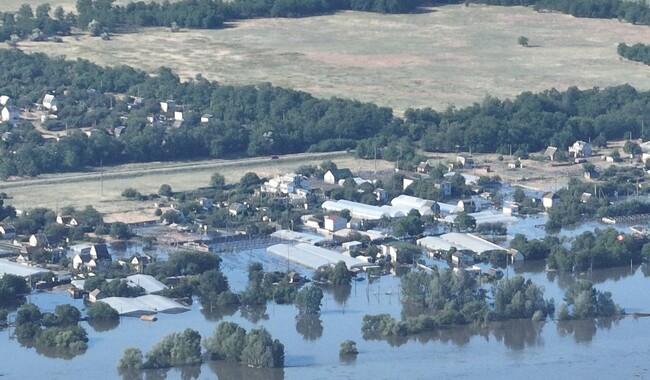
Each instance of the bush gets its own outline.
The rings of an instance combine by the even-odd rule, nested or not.
[[[131,199],[140,198],[142,196],[140,192],[133,188],[125,188],[121,194],[123,197]]]
[[[158,192],[159,195],[164,196],[172,196],[173,194],[173,192],[171,186],[167,184],[162,184],[159,189]]]
[[[141,369],[143,365],[143,355],[140,349],[131,347],[125,349],[122,358],[120,358],[116,366],[121,369]]]
[[[358,351],[356,347],[356,342],[349,340],[344,340],[340,345],[340,350],[339,352],[340,356],[353,356],[358,354]]]
[[[87,312],[89,319],[94,320],[112,321],[119,319],[119,313],[108,304],[100,301],[101,302],[96,302],[89,307]]]

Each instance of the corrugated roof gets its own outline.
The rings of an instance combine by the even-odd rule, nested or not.
[[[340,261],[344,261],[349,269],[362,264],[365,262],[338,252],[302,243],[295,244],[297,245],[278,244],[268,247],[267,252],[274,254],[278,256],[298,263],[304,266],[315,269],[325,265],[334,264]]]
[[[436,251],[436,250],[445,251],[449,251],[454,245],[449,242],[438,237],[429,236],[417,240],[417,245],[421,246],[429,250]],[[462,247],[454,246],[458,249],[463,249]]]
[[[157,293],[167,289],[167,286],[153,277],[153,276],[141,274],[137,274],[126,277],[129,285],[135,286],[139,286],[143,288],[147,294]]]
[[[189,308],[175,301],[165,297],[151,294],[135,298],[119,297],[110,297],[102,299],[101,302],[107,303],[121,315],[126,316],[137,316],[154,314],[158,312],[163,313],[180,313],[189,310]]]
[[[272,237],[278,238],[284,240],[289,240],[303,243],[314,244],[314,245],[327,240],[325,237],[288,230],[280,230],[271,234]]]
[[[506,249],[472,234],[460,233],[452,232],[440,236],[440,238],[446,241],[455,246],[459,249],[464,248],[475,252],[480,255],[484,252],[494,250],[504,250]]]
[[[43,268],[27,265],[17,263],[4,259],[0,259],[0,277],[9,274],[24,277],[32,276],[38,274],[51,272]]]

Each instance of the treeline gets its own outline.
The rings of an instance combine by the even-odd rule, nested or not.
[[[255,368],[280,368],[284,366],[284,345],[276,339],[274,340],[268,331],[262,327],[254,329],[248,332],[237,324],[232,322],[222,322],[217,327],[212,336],[203,341],[207,357],[212,360],[224,360],[241,363]],[[139,348],[131,347],[126,349],[117,364],[119,372],[127,377],[137,375],[141,369],[161,369],[179,366],[196,365],[203,363],[201,348],[201,336],[198,331],[187,328],[181,333],[173,333],[164,337],[161,341],[155,344],[145,356]]]
[[[53,12],[49,4],[45,3],[36,7],[35,12],[30,5],[24,4],[16,11],[0,12],[0,41],[4,41],[11,40],[11,36],[14,35],[20,39],[30,38],[35,41],[45,40],[47,37],[59,35],[62,36],[70,34],[70,28],[75,24],[76,20],[74,16],[70,13],[66,14],[62,7],[57,7]]]
[[[650,25],[650,9],[646,3],[641,1],[607,0],[475,0],[470,2],[474,2],[492,5],[513,6],[517,5],[526,6],[531,6],[538,11],[556,11],[572,15],[576,17],[593,18],[603,18],[608,19],[615,18],[636,24]]]
[[[419,272],[412,272],[402,277],[400,288],[402,293],[402,302],[406,305],[414,306],[421,310],[419,314],[400,321],[387,314],[367,315],[363,318],[362,330],[364,339],[392,339],[436,330],[454,325],[475,324],[485,324],[491,321],[515,319],[527,319],[537,321],[543,321],[554,314],[554,301],[543,299],[543,288],[520,276],[498,282],[493,289],[490,303],[485,290],[479,289],[475,279],[465,272],[454,273],[450,270],[434,269],[431,273]]]
[[[357,140],[369,137],[396,121],[390,109],[356,101],[340,99],[322,100],[303,92],[283,89],[264,84],[257,86],[226,86],[200,78],[184,83],[168,69],[161,69],[154,77],[128,67],[103,68],[83,60],[71,61],[50,58],[41,54],[28,55],[16,50],[1,50],[0,60],[6,67],[0,79],[0,93],[9,95],[19,108],[31,108],[42,101],[45,91],[56,94],[59,102],[56,120],[46,122],[44,127],[55,130],[96,126],[90,136],[84,133],[72,133],[59,141],[46,141],[28,122],[12,129],[8,124],[0,128],[0,132],[10,131],[0,150],[0,177],[5,178],[12,175],[35,175],[46,172],[77,171],[89,166],[109,165],[122,163],[214,157],[235,157],[304,152],[314,145],[338,138]],[[172,97],[186,111],[182,128],[172,128],[167,124],[151,123],[148,117],[162,113],[159,102]],[[124,93],[143,98],[145,106],[129,108],[130,97],[118,98],[104,93]],[[200,116],[207,113],[213,115],[210,123],[200,123]],[[118,139],[113,132],[117,126],[125,126],[126,130]]]
[[[650,46],[646,45],[642,43],[637,43],[633,45],[628,45],[624,43],[619,43],[617,50],[618,54],[623,57],[630,60],[643,63],[650,66]]]
[[[271,155],[348,148],[356,142],[357,156],[371,158],[376,150],[378,157],[403,162],[414,155],[415,148],[446,152],[461,150],[507,153],[511,150],[518,156],[543,149],[548,145],[567,147],[577,140],[604,140],[641,135],[641,116],[650,113],[650,92],[640,92],[628,85],[602,89],[579,90],[573,86],[565,92],[549,90],[536,94],[525,92],[513,99],[501,100],[489,97],[482,102],[462,109],[450,108],[441,112],[431,109],[407,110],[403,119],[393,117],[391,109],[357,101],[335,98],[323,101],[303,92],[274,87],[267,83],[254,86],[227,86],[199,77],[184,83],[170,69],[162,68],[153,76],[126,66],[104,68],[83,60],[68,61],[39,54],[28,55],[16,50],[1,50],[0,61],[5,69],[0,77],[0,94],[10,96],[19,108],[31,108],[42,100],[45,92],[56,94],[58,101],[57,119],[45,121],[44,128],[55,130],[96,127],[89,134],[72,132],[57,141],[44,139],[31,124],[26,122],[14,128],[6,124],[0,125],[0,133],[8,132],[0,143],[0,179],[14,175],[31,176],[48,172],[78,171],[90,167],[136,162]],[[161,112],[160,100],[173,99],[184,114],[181,128],[172,128],[169,120],[174,114]],[[115,127],[126,127],[120,137],[115,136]],[[202,114],[211,114],[210,122],[200,121]],[[132,104],[131,96],[143,99],[138,105]],[[650,138],[650,130],[645,129],[642,138]],[[168,121],[159,121],[165,115]]]
[[[612,228],[608,228],[603,230],[587,231],[577,236],[569,248],[554,237],[547,237],[543,239],[528,240],[525,236],[517,234],[509,246],[518,250],[531,259],[547,259],[547,265],[550,269],[574,272],[583,272],[587,270],[646,263],[650,260],[650,243],[647,237],[623,234]]]
[[[111,29],[122,26],[137,26],[141,27],[160,26],[171,26],[174,22],[178,27],[190,28],[215,29],[223,27],[224,21],[228,21],[258,17],[297,17],[310,16],[344,10],[354,10],[384,13],[404,13],[412,11],[418,6],[420,0],[238,0],[232,1],[210,0],[185,0],[173,3],[167,2],[131,2],[124,6],[114,5],[112,0],[78,0],[77,5],[78,18],[77,26],[85,29],[92,20],[96,20],[104,27]]]

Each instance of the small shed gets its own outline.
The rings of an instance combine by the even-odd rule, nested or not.
[[[202,114],[200,121],[205,124],[205,123],[209,123],[212,120],[213,116],[214,115],[208,114],[204,114],[203,116]]]
[[[43,99],[42,104],[44,108],[49,110],[55,112],[58,110],[58,99],[52,94],[46,94]]]
[[[351,242],[346,242],[342,244],[343,249],[349,252],[353,252],[357,251],[362,248],[362,243],[358,241],[349,241]]]
[[[556,205],[560,202],[560,198],[556,193],[552,192],[548,192],[543,195],[542,200],[542,205],[547,209],[551,208]]]
[[[348,221],[344,218],[336,215],[329,215],[324,218],[324,228],[329,231],[333,232],[346,228],[347,224]]]
[[[164,101],[160,102],[161,111],[164,113],[170,112],[174,110],[176,106],[176,104],[174,100],[166,100],[168,101]]]

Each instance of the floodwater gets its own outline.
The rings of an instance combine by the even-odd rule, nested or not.
[[[158,322],[150,323],[134,318],[122,318],[118,326],[92,326],[82,322],[89,334],[89,347],[85,353],[75,356],[23,347],[11,335],[11,329],[0,332],[0,376],[9,379],[68,379],[72,376],[97,379],[122,378],[115,366],[124,349],[133,346],[146,352],[165,335],[188,327],[198,330],[202,336],[209,336],[221,320],[234,321],[249,329],[255,326],[264,326],[285,345],[286,368],[277,370],[258,370],[222,362],[210,362],[200,366],[141,374],[143,379],[349,379],[368,378],[377,379],[484,378],[495,379],[524,377],[535,378],[575,378],[579,379],[650,378],[648,359],[650,355],[646,334],[650,329],[650,318],[590,321],[536,323],[529,321],[513,321],[493,324],[487,328],[461,326],[415,337],[390,341],[364,340],[360,328],[364,314],[388,313],[399,318],[409,310],[403,310],[399,297],[399,277],[387,275],[371,281],[354,282],[348,289],[326,290],[320,318],[296,320],[297,311],[294,306],[269,304],[263,309],[240,311],[203,307],[196,301],[189,312],[176,315],[160,314]],[[650,312],[649,281],[650,270],[644,267],[626,267],[597,271],[584,275],[602,290],[611,291],[616,302],[628,311]],[[266,253],[263,248],[223,254],[223,268],[234,290],[242,290],[246,284],[246,268],[249,262],[260,261],[267,270],[297,269],[307,275],[310,271]],[[545,272],[543,261],[508,267],[507,275],[522,275],[544,286],[547,298],[554,298],[558,306],[564,289],[575,280],[575,276]],[[82,309],[83,302],[71,299],[66,293],[35,293],[30,300],[49,312],[59,303],[70,303]],[[355,361],[341,361],[338,355],[339,344],[347,338],[356,341],[360,353]]]

